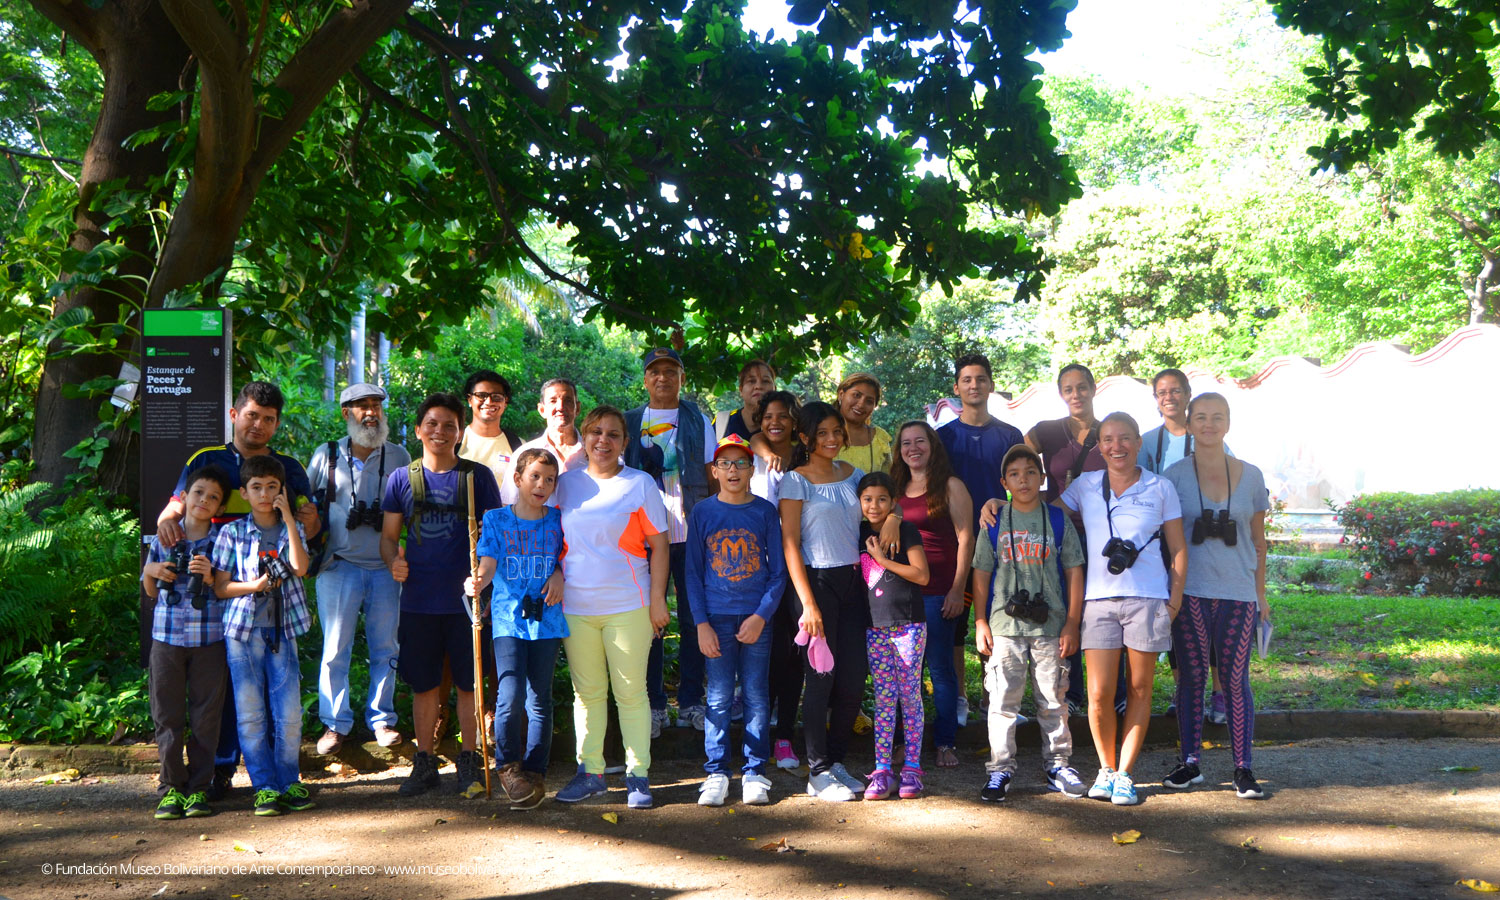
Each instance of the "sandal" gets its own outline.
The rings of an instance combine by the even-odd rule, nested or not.
[[[959,765],[959,760],[956,752],[956,748],[952,746],[940,746],[936,748],[936,764],[940,767],[955,767]]]

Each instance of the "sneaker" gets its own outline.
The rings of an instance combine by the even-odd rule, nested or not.
[[[663,729],[667,726],[669,718],[667,709],[657,709],[653,708],[651,711],[651,727],[650,736],[653,740],[660,737]]]
[[[1001,802],[1005,800],[1008,785],[1012,777],[1012,772],[994,771],[988,774],[988,779],[980,794],[980,800],[987,802]]]
[[[901,799],[914,799],[921,796],[924,790],[923,775],[921,770],[906,765],[901,772],[898,794]]]
[[[153,817],[158,820],[176,820],[184,817],[187,800],[176,788],[168,788],[159,803]]]
[[[1233,777],[1233,783],[1237,796],[1242,799],[1264,799],[1264,793],[1250,769],[1246,768],[1236,768]]]
[[[185,798],[184,813],[187,818],[213,816],[213,810],[207,801],[205,792],[200,791],[189,795]]]
[[[718,807],[723,805],[727,797],[731,781],[727,775],[715,773],[708,776],[700,787],[700,794],[697,805],[708,807]]]
[[[316,804],[308,788],[300,782],[294,782],[283,791],[278,798],[279,802],[284,809],[291,812],[301,812],[314,808]]]
[[[1117,715],[1123,716],[1126,713],[1128,700],[1122,699],[1115,703],[1114,707]]]
[[[1019,713],[1016,714],[1016,727],[1020,727],[1025,725],[1032,721],[1032,717]]]
[[[432,754],[420,751],[414,755],[411,772],[397,791],[402,796],[415,796],[440,787],[440,779],[437,760]]]
[[[706,707],[702,705],[696,705],[680,710],[677,723],[678,727],[683,728],[690,727],[700,732],[705,731],[706,713]]]
[[[1068,713],[1070,717],[1075,716],[1081,716],[1085,715],[1085,710],[1079,701],[1070,699],[1067,702]]]
[[[1169,702],[1165,714],[1169,716],[1175,717],[1177,713],[1177,708],[1175,700]]]
[[[280,793],[270,789],[261,789],[256,792],[253,812],[255,816],[279,816],[283,814],[283,809],[279,801]]]
[[[1179,790],[1188,788],[1192,785],[1202,783],[1204,779],[1198,765],[1189,763],[1180,763],[1161,781],[1165,787]]]
[[[588,774],[580,767],[576,775],[555,796],[556,802],[575,803],[605,794],[607,789],[602,775]]]
[[[1051,768],[1047,773],[1047,785],[1049,789],[1061,793],[1070,798],[1082,798],[1087,791],[1077,771],[1073,767],[1064,765]]]
[[[510,810],[530,810],[538,806],[546,797],[545,779],[542,773],[522,771],[520,776],[529,786],[529,793],[520,797],[511,796]]]
[[[1139,801],[1132,778],[1127,772],[1118,772],[1114,774],[1111,801],[1115,805],[1122,806],[1137,805]]]
[[[830,771],[811,775],[807,784],[806,793],[825,801],[836,802],[852,801],[856,797],[849,788],[834,778]]]
[[[766,805],[770,803],[770,792],[772,785],[770,779],[759,773],[751,772],[745,774],[742,779],[742,802],[747,805]]]
[[[783,739],[775,742],[773,755],[777,767],[783,769],[794,769],[800,767],[800,762],[793,749],[791,742]]]
[[[884,800],[890,798],[895,789],[895,777],[890,769],[878,769],[869,775],[869,782],[863,793],[864,800]]]
[[[456,764],[456,774],[454,792],[462,794],[469,789],[471,785],[478,783],[482,786],[484,782],[483,764],[479,752],[470,750],[460,752]]]
[[[396,746],[400,744],[404,741],[404,737],[398,730],[382,724],[374,727],[374,736],[376,741],[379,746],[387,748]]]
[[[967,725],[969,709],[969,704],[966,696],[960,696],[957,701],[957,723],[961,728]]]
[[[514,803],[530,797],[533,791],[533,784],[522,771],[519,762],[510,762],[500,766],[496,773],[496,778],[507,799]]]
[[[1092,799],[1105,800],[1111,800],[1115,773],[1110,767],[1102,767],[1097,774],[1095,782],[1087,792],[1087,796]]]
[[[207,798],[209,802],[218,802],[226,798],[232,792],[232,781],[236,767],[228,766],[216,767],[212,782],[206,793]]]
[[[1211,724],[1224,726],[1227,722],[1227,709],[1224,695],[1220,692],[1213,692],[1211,702],[1205,716],[1206,720]]]
[[[329,727],[316,743],[316,752],[320,755],[327,756],[337,754],[342,747],[346,736]]]
[[[854,794],[859,794],[865,790],[865,784],[850,773],[842,762],[832,764],[828,772],[837,781],[845,786]]]
[[[653,798],[648,780],[645,776],[627,776],[625,780],[627,791],[627,807],[633,809],[650,809],[653,805]]]

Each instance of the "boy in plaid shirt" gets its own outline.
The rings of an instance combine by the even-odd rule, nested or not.
[[[153,535],[141,579],[148,595],[157,597],[152,619],[152,643],[149,660],[149,696],[160,760],[159,784],[162,794],[154,815],[159,821],[211,815],[206,795],[214,774],[214,757],[228,677],[222,622],[223,604],[211,589],[213,579],[209,558],[218,531],[211,519],[220,512],[231,490],[229,474],[216,465],[205,465],[188,474],[183,493],[183,514],[178,523],[185,537],[170,551]],[[203,589],[195,595],[189,589],[194,576],[202,577]],[[189,719],[194,727],[190,740],[185,733]],[[185,571],[178,571],[184,556],[188,560]]]
[[[302,526],[296,521],[284,489],[286,469],[273,455],[248,456],[241,465],[241,493],[251,508],[251,514],[222,526],[214,545],[212,560],[216,593],[227,602],[223,620],[227,662],[231,674],[241,751],[255,792],[254,814],[268,817],[315,806],[308,789],[298,780],[302,716],[300,681],[296,637],[310,630],[311,620],[301,579],[309,563]]]

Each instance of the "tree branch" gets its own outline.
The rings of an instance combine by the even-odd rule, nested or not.
[[[110,14],[108,5],[91,9],[88,4],[63,0],[30,0],[30,4],[36,11],[59,27],[66,35],[74,38],[98,61],[102,63],[101,57],[103,49],[103,30],[108,28],[110,23],[106,19]]]
[[[243,40],[211,3],[200,0],[160,0],[160,6],[199,64],[199,130],[192,177],[195,192],[209,208],[233,209],[242,197],[244,168],[253,140],[257,109]]]
[[[81,161],[75,159],[34,153],[7,146],[0,145],[0,152],[8,156],[15,156],[49,162],[58,163],[65,163],[73,165],[82,165]]]
[[[1435,207],[1434,214],[1450,218],[1459,226],[1462,236],[1475,247],[1487,261],[1494,260],[1497,256],[1497,250],[1489,246],[1485,241],[1493,236],[1491,229],[1463,213],[1446,206]]]

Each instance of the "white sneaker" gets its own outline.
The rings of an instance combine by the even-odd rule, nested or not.
[[[862,794],[866,787],[865,783],[851,774],[843,763],[834,763],[829,770],[829,774],[841,784],[855,794]]]
[[[854,801],[855,796],[849,788],[834,778],[830,771],[810,776],[806,790],[807,794],[825,801],[836,802]]]
[[[957,723],[961,728],[967,725],[969,706],[967,697],[960,695],[957,701]]]
[[[728,776],[723,774],[710,774],[700,788],[700,794],[698,805],[708,807],[716,807],[724,805],[728,792],[730,780]]]
[[[677,724],[680,729],[690,727],[701,732],[705,730],[706,714],[706,706],[698,705],[680,709]]]
[[[1101,767],[1092,786],[1088,789],[1087,796],[1092,799],[1103,800],[1112,800],[1115,771],[1108,767]]]
[[[765,805],[770,803],[770,791],[773,783],[765,776],[754,772],[743,775],[742,781],[742,801],[747,805]]]
[[[650,736],[652,740],[660,737],[663,729],[668,724],[668,711],[665,709],[653,709],[651,711],[651,727]]]

